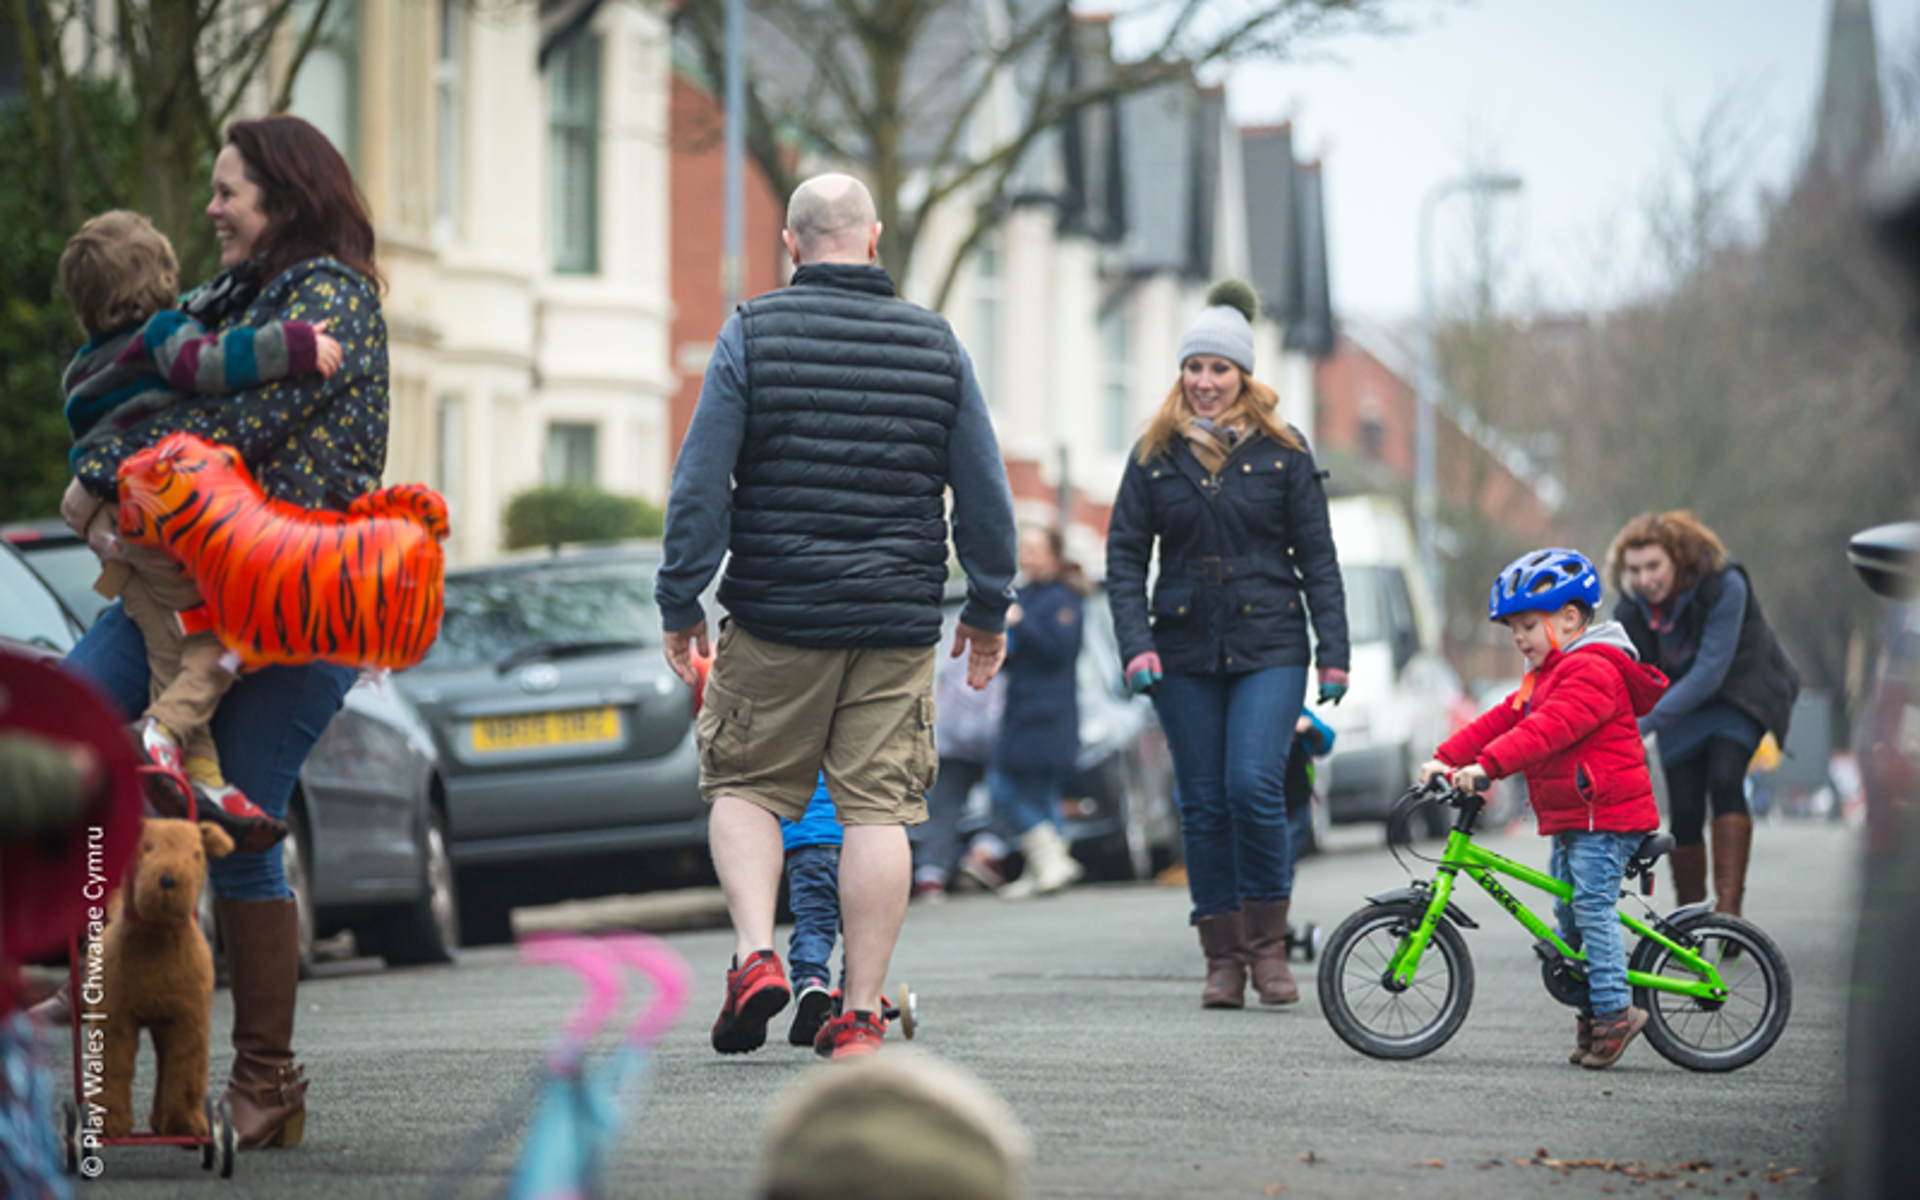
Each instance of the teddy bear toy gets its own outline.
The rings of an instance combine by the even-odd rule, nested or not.
[[[100,1029],[102,1131],[112,1138],[133,1132],[132,1084],[141,1029],[148,1031],[158,1063],[150,1128],[160,1135],[205,1135],[210,1132],[203,1105],[208,1081],[212,996],[215,978],[212,953],[197,920],[198,899],[211,860],[234,850],[230,836],[213,824],[166,818],[147,818],[126,881],[110,902],[109,922],[102,937],[100,986],[82,988],[85,1037]]]

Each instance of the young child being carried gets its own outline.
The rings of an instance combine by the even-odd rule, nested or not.
[[[1594,564],[1574,550],[1546,549],[1524,555],[1501,572],[1490,593],[1490,620],[1508,625],[1529,669],[1521,687],[1442,745],[1419,773],[1422,784],[1441,774],[1466,790],[1515,773],[1524,774],[1541,835],[1552,837],[1551,874],[1573,887],[1572,901],[1555,904],[1561,930],[1570,947],[1585,947],[1588,1001],[1577,1017],[1577,1047],[1568,1061],[1595,1070],[1615,1063],[1646,1022],[1647,1012],[1630,1004],[1625,945],[1615,913],[1626,862],[1660,822],[1637,724],[1665,691],[1668,681],[1660,671],[1640,661],[1624,629],[1616,622],[1591,623],[1602,594]]]
[[[332,375],[341,366],[342,348],[318,323],[282,322],[212,334],[177,308],[178,266],[171,244],[145,217],[115,210],[91,219],[69,241],[59,264],[60,282],[87,340],[65,373],[66,412],[77,454],[111,435],[137,429],[187,394],[225,393],[300,374]],[[261,852],[285,837],[286,826],[254,805],[223,777],[209,723],[235,676],[222,661],[225,651],[212,631],[185,632],[202,600],[192,579],[164,553],[119,541],[116,503],[90,494],[75,479],[62,502],[62,515],[103,560],[96,591],[118,597],[145,640],[151,677],[150,703],[135,727],[136,743],[146,764],[160,769],[144,774],[149,801],[165,816],[185,817],[191,787],[198,818],[220,824],[244,852]],[[153,438],[133,439],[129,452],[150,445],[166,431],[156,427]]]

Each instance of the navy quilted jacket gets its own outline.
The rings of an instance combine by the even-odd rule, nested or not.
[[[1217,476],[1209,476],[1183,440],[1144,465],[1130,455],[1110,521],[1107,548],[1108,587],[1123,664],[1139,654],[1157,650],[1166,673],[1244,673],[1316,660],[1321,668],[1348,669],[1349,647],[1344,590],[1330,528],[1323,481],[1309,450],[1289,448],[1257,433],[1239,443]],[[1150,603],[1147,592],[1148,564],[1157,546],[1160,568]],[[1318,639],[1317,652],[1309,646],[1308,616]]]

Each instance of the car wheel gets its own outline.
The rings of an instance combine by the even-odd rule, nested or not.
[[[382,956],[389,966],[436,964],[454,962],[461,942],[460,911],[456,881],[445,832],[445,819],[438,806],[429,806],[422,839],[423,891],[421,896],[380,929],[378,940]]]
[[[303,979],[310,977],[313,963],[314,915],[311,897],[309,833],[304,810],[297,801],[288,806],[286,817],[288,833],[281,843],[282,861],[288,887],[296,906],[296,919],[299,977]]]
[[[1153,874],[1153,852],[1148,827],[1147,798],[1138,772],[1130,769],[1122,796],[1125,809],[1123,816],[1127,864],[1127,879],[1135,881],[1150,879]]]
[[[1326,849],[1331,828],[1329,805],[1322,797],[1315,795],[1310,800],[1310,816],[1303,845],[1297,848],[1296,858],[1302,858],[1322,853]]]
[[[197,904],[196,921],[206,939],[215,963],[217,984],[226,982],[226,972],[216,899],[210,879],[204,884]]]

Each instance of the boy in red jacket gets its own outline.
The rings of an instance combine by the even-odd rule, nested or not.
[[[1626,864],[1643,839],[1660,824],[1636,719],[1651,710],[1669,683],[1660,671],[1641,662],[1619,623],[1591,624],[1602,593],[1593,563],[1574,550],[1547,549],[1524,555],[1501,572],[1490,593],[1490,619],[1508,625],[1529,669],[1520,689],[1442,745],[1421,771],[1421,782],[1446,773],[1457,788],[1470,789],[1488,779],[1524,773],[1541,834],[1553,838],[1551,874],[1573,887],[1572,901],[1555,906],[1568,945],[1586,948],[1589,999],[1577,1019],[1578,1046],[1569,1061],[1594,1070],[1611,1066],[1646,1023],[1647,1012],[1631,1005],[1624,943],[1615,911]]]

